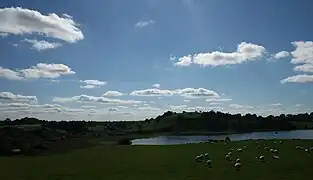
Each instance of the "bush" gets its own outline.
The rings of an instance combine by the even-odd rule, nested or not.
[[[231,139],[227,136],[225,139],[226,142],[231,141]]]
[[[122,139],[118,139],[117,142],[118,145],[131,145],[131,140],[127,138],[120,138]]]

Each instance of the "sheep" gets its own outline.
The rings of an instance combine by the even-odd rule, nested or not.
[[[205,153],[204,156],[206,158],[208,158],[208,153]]]
[[[279,144],[282,144],[282,141],[279,141]]]
[[[226,154],[231,156],[232,154],[232,152],[229,152]]]
[[[235,163],[234,167],[235,167],[237,171],[240,170],[240,169],[242,165],[241,163]]]
[[[201,159],[201,158],[198,154],[198,156],[196,156],[196,160],[198,163]]]
[[[212,161],[211,160],[207,160],[207,164],[211,169],[212,165]]]
[[[274,152],[274,149],[270,149],[270,152]]]
[[[255,147],[258,148],[260,148],[260,146]]]
[[[304,149],[304,147],[300,146],[296,146],[296,149]]]
[[[264,150],[268,151],[270,149],[268,147],[264,147]]]
[[[258,156],[260,157],[256,157],[263,162],[264,162],[265,157],[263,156]]]
[[[238,157],[236,160],[236,163],[240,163],[240,159]]]
[[[226,155],[225,158],[228,162],[229,161],[231,160],[231,156],[230,155]]]
[[[245,149],[248,147],[246,146],[242,147]]]
[[[279,152],[277,151],[279,150],[275,149],[274,148],[273,153],[277,154]]]
[[[280,159],[279,156],[275,155],[271,157],[274,159],[279,160]]]
[[[309,148],[308,150],[306,147],[305,152],[309,152]]]
[[[240,148],[239,148],[235,151],[237,152],[241,152],[244,151]]]

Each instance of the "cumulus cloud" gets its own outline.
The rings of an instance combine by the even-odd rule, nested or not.
[[[231,53],[215,51],[206,53],[202,53],[185,56],[178,58],[178,60],[175,64],[175,65],[180,66],[188,66],[193,63],[198,65],[215,67],[216,66],[227,65],[240,64],[244,62],[251,61],[255,60],[264,56],[266,50],[263,46],[245,42],[241,42],[243,43],[238,44],[237,49],[235,52],[229,52]]]
[[[96,80],[80,80],[80,82],[86,84],[79,87],[81,88],[90,89],[96,88],[100,88],[99,87],[104,85],[108,83],[107,82]]]
[[[50,49],[54,49],[63,45],[60,43],[53,43],[46,41],[42,40],[40,41],[33,39],[26,39],[23,41],[30,43],[32,45],[32,49],[34,49],[38,51],[40,51]]]
[[[143,20],[143,19],[139,21],[135,24],[135,27],[139,28],[143,28],[153,24],[155,23],[155,21],[151,19],[147,20]]]
[[[313,82],[313,75],[304,74],[302,75],[297,75],[288,77],[280,81],[282,84],[287,83],[306,83]]]
[[[230,104],[229,107],[236,109],[250,109],[254,108],[254,106],[246,105],[234,104]]]
[[[20,7],[12,7],[8,8],[0,8],[0,33],[5,33],[14,35],[33,34],[35,33],[39,35],[44,35],[48,37],[59,39],[71,43],[73,43],[84,38],[82,31],[78,28],[78,24],[74,21],[72,17],[68,15],[58,16],[57,14],[53,13],[46,15],[42,14],[35,10],[27,9]]]
[[[104,93],[103,96],[123,96],[123,93],[116,91],[108,91]]]
[[[218,93],[214,92],[214,91],[203,88],[186,88],[182,89],[167,90],[157,89],[151,89],[137,90],[130,93],[130,95],[135,96],[171,96],[175,95],[182,96],[188,98],[219,98],[219,97]]]
[[[313,73],[313,42],[311,41],[294,41],[296,42],[292,42],[292,44],[295,48],[295,50],[291,52],[292,58],[291,63],[296,65],[298,65],[293,68],[294,71],[308,73]],[[281,80],[280,82],[283,84],[286,83],[306,83],[313,82],[313,75],[305,74],[301,74],[299,75],[291,76]]]
[[[37,102],[37,97],[35,96],[26,96],[18,94],[14,94],[10,92],[0,92],[0,101],[17,102]]]
[[[155,88],[160,88],[160,84],[153,84],[152,87]]]
[[[279,59],[287,57],[290,55],[289,52],[285,51],[281,51],[277,53],[274,55],[275,60],[276,59]]]
[[[0,77],[7,78],[5,79],[12,80],[22,80],[23,78],[20,73],[9,69],[6,69],[0,66]]]
[[[0,77],[3,77],[10,80],[24,80],[29,79],[48,78],[57,78],[61,76],[62,75],[66,75],[75,74],[75,72],[73,71],[67,66],[63,64],[52,64],[38,63],[37,65],[27,69],[22,69],[14,70],[6,69],[2,67],[0,67]]]
[[[64,103],[71,102],[88,103],[93,103],[110,104],[121,104],[119,105],[125,104],[123,105],[136,104],[141,103],[140,101],[130,100],[112,99],[111,99],[104,97],[91,96],[83,94],[82,95],[70,97],[54,97],[53,100],[55,102]]]
[[[56,78],[62,75],[66,75],[75,74],[75,72],[73,71],[67,66],[63,64],[54,64],[38,63],[37,65],[27,69],[18,70],[22,75],[25,79],[29,79],[48,78]]]
[[[210,99],[206,99],[205,101],[210,102],[225,102],[232,101],[232,99],[228,98],[208,98]]]
[[[292,69],[295,71],[304,72],[310,73],[313,73],[313,63],[311,64],[304,64],[296,66]]]

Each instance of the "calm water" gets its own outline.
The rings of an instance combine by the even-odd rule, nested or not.
[[[138,139],[133,140],[132,143],[134,145],[159,145],[178,144],[195,143],[204,142],[210,140],[210,139],[215,140],[224,140],[226,136],[229,136],[232,141],[237,141],[251,139],[289,139],[295,138],[300,139],[313,139],[313,130],[293,130],[295,131],[267,132],[256,132],[241,134],[222,135],[208,136],[161,136],[152,138]]]

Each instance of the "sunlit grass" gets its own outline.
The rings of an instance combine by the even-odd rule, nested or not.
[[[0,158],[0,179],[11,180],[23,179],[24,180],[76,179],[78,180],[82,179],[133,180],[177,180],[186,179],[191,180],[216,179],[220,180],[231,179],[243,179],[252,180],[261,179],[268,180],[287,179],[294,180],[309,179],[313,177],[313,150],[311,155],[303,150],[298,150],[294,147],[301,145],[308,148],[313,146],[313,141],[297,140],[283,140],[282,144],[278,143],[274,144],[275,139],[274,140],[259,141],[261,148],[256,148],[256,141],[249,141],[233,142],[225,146],[223,142],[211,144],[197,144],[181,145],[159,146],[116,146],[110,145],[74,151],[72,152],[41,157],[4,157]],[[229,149],[243,148],[244,144],[248,147],[241,152],[234,152],[232,156],[240,158],[244,166],[238,171],[233,167],[234,163],[225,160],[225,156]],[[204,163],[199,163],[195,161],[196,154],[208,152],[212,162],[212,168],[208,168]],[[274,160],[271,158],[272,154],[264,150],[265,143],[267,147],[279,149],[280,160]],[[265,155],[265,163],[263,163],[255,158],[261,155]]]

